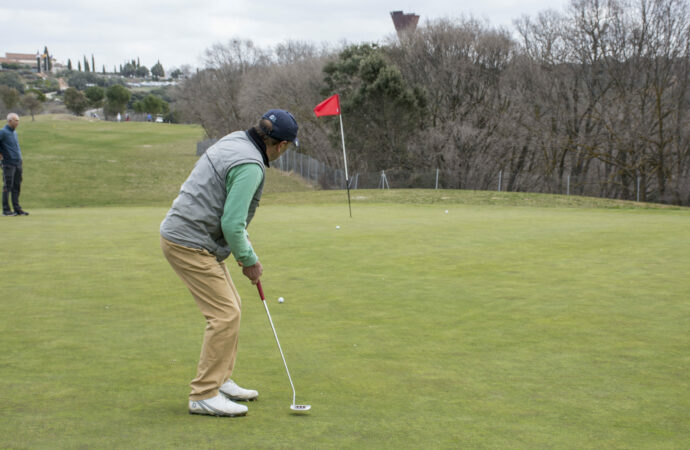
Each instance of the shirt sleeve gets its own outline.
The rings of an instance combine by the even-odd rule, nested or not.
[[[225,202],[223,215],[221,221],[224,237],[235,259],[245,266],[252,266],[259,260],[247,237],[246,231],[249,208],[255,193],[263,178],[263,172],[259,164],[249,163],[233,167],[228,173],[226,180],[227,197]]]

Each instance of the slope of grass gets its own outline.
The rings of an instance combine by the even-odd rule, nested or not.
[[[24,158],[24,182],[22,188],[22,202],[26,209],[41,207],[73,207],[115,205],[162,205],[171,203],[196,161],[196,142],[202,139],[203,131],[197,126],[134,122],[113,123],[70,116],[37,116],[37,121],[23,120],[18,131]],[[270,169],[266,183],[266,192],[295,191],[311,189],[308,185],[296,177],[288,176]]]
[[[25,180],[23,186],[22,201],[26,208],[49,207],[122,205],[139,206],[168,205],[174,198],[196,161],[196,142],[202,138],[203,132],[196,126],[132,122],[114,123],[62,115],[42,115],[34,122],[24,119],[20,125],[19,134],[25,160]],[[352,190],[351,195],[352,204],[383,203],[409,203],[430,204],[439,203],[481,205],[600,208],[679,208],[675,207],[585,197],[481,191],[418,190]],[[325,204],[346,202],[346,193],[342,191],[315,191],[299,176],[269,169],[265,185],[264,204]]]
[[[262,393],[245,418],[224,420],[186,414],[187,384],[194,374],[205,321],[159,251],[157,228],[167,208],[36,209],[31,216],[2,219],[3,250],[0,313],[0,391],[4,393],[0,421],[0,447],[5,448],[477,448],[687,448],[690,404],[688,375],[690,227],[688,211],[580,209],[473,206],[442,203],[434,205],[361,204],[350,220],[343,205],[266,205],[260,209],[250,231],[266,270],[263,280],[273,318],[297,387],[297,401],[314,405],[308,418],[290,415],[291,391],[258,295],[233,265],[229,266],[243,299],[243,321],[235,380]]]

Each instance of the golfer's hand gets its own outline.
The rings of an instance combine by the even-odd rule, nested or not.
[[[256,285],[260,278],[262,274],[263,270],[261,263],[257,261],[253,266],[243,267],[242,271],[245,276],[250,279],[253,285]]]

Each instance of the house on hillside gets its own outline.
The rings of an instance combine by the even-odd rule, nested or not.
[[[5,53],[5,57],[0,57],[0,63],[20,64],[23,65],[36,66],[39,55],[38,53],[34,54],[26,53]]]
[[[43,67],[45,57],[37,52],[35,54],[31,53],[9,53],[5,52],[5,57],[0,57],[0,63],[25,65],[28,66],[36,73],[39,61],[42,63],[41,72],[45,71]],[[49,55],[51,72],[54,72],[58,69],[65,67],[61,64],[56,62],[55,58]]]

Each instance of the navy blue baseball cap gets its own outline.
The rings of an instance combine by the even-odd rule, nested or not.
[[[296,121],[293,115],[287,111],[279,109],[273,109],[266,112],[262,117],[262,119],[268,119],[272,124],[272,131],[265,133],[269,136],[280,141],[288,141],[294,143],[295,146],[299,147],[299,142],[297,138],[298,126]]]

